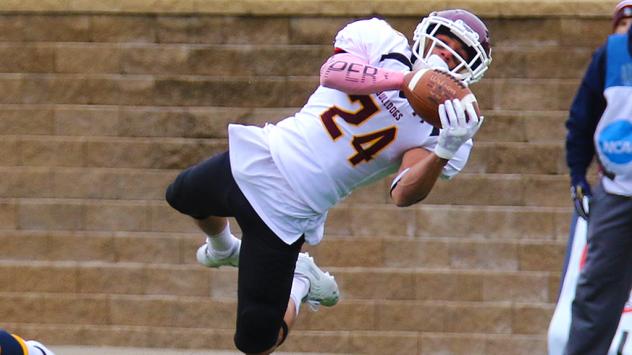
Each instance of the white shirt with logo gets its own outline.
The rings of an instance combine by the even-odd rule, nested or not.
[[[607,106],[599,122],[594,135],[594,142],[599,159],[605,170],[615,175],[613,179],[605,177],[601,180],[605,190],[610,193],[627,196],[632,196],[632,57],[628,50],[627,35],[615,35],[609,37],[607,51],[607,61],[604,96],[607,101]]]

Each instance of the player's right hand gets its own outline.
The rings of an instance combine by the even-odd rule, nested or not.
[[[571,186],[571,197],[576,211],[578,215],[588,221],[589,215],[589,203],[592,196],[590,184],[587,181],[585,176],[581,176],[572,179]]]

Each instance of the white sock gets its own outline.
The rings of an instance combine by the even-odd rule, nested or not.
[[[304,276],[295,274],[293,280],[290,296],[294,303],[296,308],[296,315],[298,315],[300,307],[302,303],[303,298],[309,293],[310,282],[308,278]]]
[[[230,225],[227,223],[225,228],[219,233],[215,235],[207,235],[207,241],[215,254],[219,256],[223,255],[227,255],[231,254],[234,246],[236,237],[233,236],[230,231]]]

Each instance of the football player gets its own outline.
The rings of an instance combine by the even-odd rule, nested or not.
[[[166,199],[173,208],[192,217],[207,236],[207,242],[198,249],[197,260],[207,267],[238,266],[238,299],[235,341],[237,348],[246,353],[270,353],[286,338],[303,302],[315,307],[336,305],[340,296],[334,277],[321,270],[308,255],[300,252],[303,243],[318,244],[322,238],[327,211],[357,188],[398,172],[392,184],[391,195],[396,206],[407,206],[424,200],[439,177],[450,179],[464,167],[472,147],[472,138],[482,123],[473,106],[456,100],[447,101],[438,107],[443,129],[436,129],[415,114],[400,90],[405,73],[419,68],[432,67],[450,72],[466,85],[481,80],[491,61],[490,37],[486,26],[477,16],[467,11],[455,9],[435,12],[423,19],[414,32],[414,44],[410,46],[407,38],[383,20],[375,18],[350,23],[337,34],[332,55],[321,68],[321,84],[298,113],[275,124],[267,124],[263,127],[229,125],[229,150],[183,171],[167,189]],[[231,234],[226,216],[234,216],[243,231],[241,241]]]
[[[55,355],[55,354],[39,342],[32,340],[25,341],[20,337],[14,334],[8,333],[6,330],[0,329],[0,355]]]

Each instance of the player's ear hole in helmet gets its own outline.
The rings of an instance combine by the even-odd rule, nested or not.
[[[440,46],[448,49],[457,61],[456,65],[449,69],[451,73],[460,80],[467,84],[476,82],[481,79],[491,63],[491,49],[489,32],[485,24],[475,15],[465,10],[456,9],[434,12],[424,18],[416,28],[413,39],[414,41],[412,49],[415,68],[420,68],[419,60],[424,61],[428,59],[433,48]],[[466,55],[459,54],[441,40],[440,35],[446,35],[457,40],[462,44]]]

